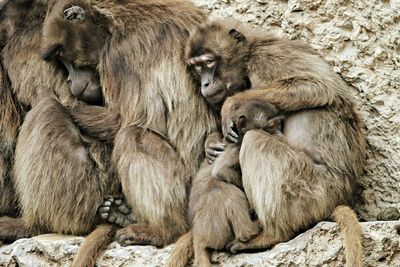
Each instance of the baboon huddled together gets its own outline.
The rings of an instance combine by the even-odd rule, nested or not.
[[[317,222],[332,217],[343,229],[347,266],[361,266],[361,234],[356,215],[347,205],[351,205],[354,193],[363,170],[364,138],[362,123],[355,112],[347,85],[315,51],[300,42],[281,39],[265,33],[254,33],[235,21],[208,22],[204,12],[187,1],[137,0],[48,0],[7,0],[0,5],[0,42],[1,46],[0,87],[0,191],[0,242],[51,232],[63,234],[87,235],[72,266],[92,266],[102,249],[114,239],[122,245],[152,245],[161,247],[179,240],[170,260],[169,266],[186,266],[192,257],[196,266],[210,266],[208,249],[226,249],[233,253],[250,249],[266,249],[288,240]],[[120,205],[108,196],[125,197],[126,204]],[[112,221],[124,226],[120,230]]]

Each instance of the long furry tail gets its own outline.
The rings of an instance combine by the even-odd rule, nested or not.
[[[91,267],[95,266],[96,260],[100,254],[112,241],[116,233],[117,226],[106,224],[104,224],[99,226],[90,234],[86,237],[78,252],[73,261],[72,267]]]
[[[191,230],[184,235],[180,238],[178,240],[175,245],[175,247],[168,261],[167,267],[185,267],[189,265],[189,263],[194,256],[193,243],[193,236]]]
[[[346,206],[339,206],[335,208],[332,214],[332,219],[336,221],[343,235],[345,252],[346,264],[347,267],[362,267],[362,237],[361,228],[356,214],[350,207]]]

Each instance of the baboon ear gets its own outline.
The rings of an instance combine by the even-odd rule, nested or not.
[[[75,22],[83,22],[85,19],[85,10],[82,8],[78,6],[73,6],[65,10],[64,11],[64,19],[69,20]]]
[[[240,43],[242,43],[246,41],[246,37],[241,33],[239,32],[235,29],[231,29],[229,32],[229,35]]]

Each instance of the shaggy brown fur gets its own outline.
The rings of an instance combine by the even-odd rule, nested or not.
[[[22,122],[22,112],[15,98],[12,93],[11,85],[0,61],[0,112],[1,116],[0,121],[0,190],[0,216],[8,215],[13,216],[17,214],[15,194],[12,182],[12,164],[14,156],[14,152],[15,144],[18,132],[18,128]]]
[[[27,109],[34,107],[27,115],[18,138],[15,155],[14,173],[16,192],[19,198],[22,218],[18,219],[0,218],[0,237],[9,240],[50,231],[59,233],[78,234],[84,234],[90,232],[99,221],[96,211],[101,204],[104,196],[118,191],[118,181],[114,176],[110,164],[111,146],[84,136],[73,123],[65,107],[72,108],[76,106],[82,109],[85,105],[78,102],[69,89],[67,82],[68,75],[61,65],[42,61],[40,53],[41,30],[45,16],[46,6],[42,1],[9,1],[10,5],[25,3],[27,9],[19,9],[21,17],[12,16],[15,26],[8,38],[2,53],[5,70],[10,78],[17,101]]]
[[[365,142],[362,123],[354,110],[348,87],[343,81],[317,53],[307,46],[295,41],[283,40],[267,34],[259,33],[254,34],[235,22],[212,22],[198,29],[191,39],[189,55],[194,58],[210,53],[228,63],[229,73],[239,81],[249,79],[252,89],[233,95],[226,100],[221,111],[224,136],[234,140],[237,134],[235,130],[235,122],[240,115],[236,111],[248,101],[261,101],[273,104],[286,116],[283,129],[284,139],[278,138],[264,131],[256,130],[249,131],[244,137],[240,151],[239,159],[242,172],[243,187],[251,207],[256,213],[263,229],[257,237],[247,242],[233,242],[227,247],[234,253],[241,250],[267,248],[290,239],[298,232],[317,222],[330,217],[335,210],[334,218],[347,226],[343,228],[353,230],[353,237],[345,237],[345,248],[353,248],[351,253],[346,253],[347,266],[362,266],[360,225],[354,218],[354,212],[337,206],[351,203],[358,182],[363,172],[363,165],[365,150]],[[183,259],[188,258],[187,254],[182,256]],[[346,230],[344,234],[351,233]]]
[[[190,31],[201,22],[205,20],[204,14],[190,3],[185,1],[142,0],[108,1],[64,1],[49,1],[49,11],[46,18],[43,33],[42,51],[45,58],[60,57],[69,61],[75,66],[94,65],[98,66],[106,103],[111,114],[120,117],[120,128],[114,141],[113,160],[122,183],[123,192],[137,219],[138,223],[123,229],[117,233],[117,239],[122,245],[139,244],[153,244],[159,246],[171,243],[188,230],[186,216],[188,189],[191,178],[196,172],[203,157],[202,144],[207,134],[215,130],[216,126],[214,115],[202,97],[197,94],[192,80],[186,69],[183,48]],[[84,43],[90,43],[91,47],[84,47]],[[68,9],[67,19],[63,14]]]

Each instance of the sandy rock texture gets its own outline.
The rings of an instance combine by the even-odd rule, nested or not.
[[[358,107],[366,125],[368,149],[366,172],[363,182],[365,189],[363,193],[365,203],[359,205],[358,211],[365,220],[375,219],[382,210],[389,207],[395,207],[400,208],[400,0],[288,0],[195,0],[196,4],[209,10],[212,17],[222,17],[229,16],[273,32],[280,36],[291,39],[301,39],[308,43],[321,54],[346,81],[354,87],[353,92],[357,100]]]
[[[214,253],[212,258],[214,262],[221,266],[233,267],[238,266],[277,266],[281,267],[304,266],[330,266],[335,267],[344,266],[344,250],[336,223],[326,222],[321,222],[317,226],[294,239],[286,243],[279,244],[271,250],[264,252],[252,254],[241,254],[234,256],[223,253]],[[40,267],[44,266],[55,267],[67,267],[71,265],[73,256],[78,252],[79,244],[83,241],[83,237],[71,237],[48,235],[44,235],[29,239],[22,239],[11,245],[0,248],[0,266],[15,267]],[[400,266],[400,222],[367,222],[362,224],[365,252],[363,256],[364,266],[374,267],[387,266]],[[96,267],[104,267],[117,266],[122,267],[155,266],[165,266],[174,245],[161,249],[149,246],[133,246],[124,248],[113,242],[96,263]]]

